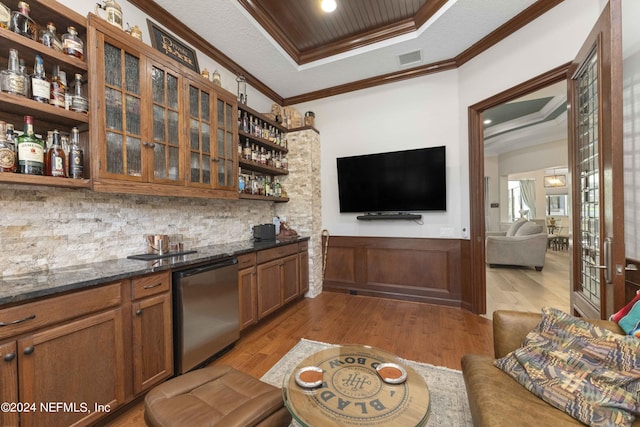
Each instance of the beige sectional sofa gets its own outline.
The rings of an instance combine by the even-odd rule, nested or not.
[[[548,235],[542,226],[534,222],[521,218],[512,224],[507,232],[499,233],[486,233],[486,263],[491,267],[498,265],[520,266],[533,267],[538,271],[542,270],[545,264],[545,260],[548,243]]]

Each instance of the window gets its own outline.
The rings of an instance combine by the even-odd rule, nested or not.
[[[567,208],[567,203],[568,195],[546,195],[547,216],[564,216],[568,215]]]
[[[509,221],[513,222],[517,220],[520,216],[520,210],[524,209],[521,194],[520,185],[519,181],[508,181],[508,209]]]

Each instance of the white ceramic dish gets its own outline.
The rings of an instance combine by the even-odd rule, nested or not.
[[[394,363],[382,363],[377,366],[376,370],[378,374],[384,382],[391,384],[398,384],[402,383],[406,380],[407,376],[407,372],[401,365]]]
[[[297,384],[301,387],[306,388],[314,388],[322,385],[323,381],[323,373],[324,371],[320,368],[316,366],[308,366],[299,369],[295,375],[295,380]],[[316,381],[304,381],[305,373],[320,373],[320,379]]]

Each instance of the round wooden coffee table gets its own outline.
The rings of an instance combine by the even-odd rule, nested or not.
[[[315,426],[340,425],[373,427],[422,426],[426,424],[429,414],[430,398],[428,388],[423,378],[394,355],[381,350],[366,346],[346,345],[322,350],[306,358],[283,380],[283,396],[285,404],[296,421],[305,426]],[[394,363],[401,366],[407,372],[406,380],[398,384],[384,382],[376,368],[380,363]],[[296,375],[301,369],[310,366],[320,367],[323,371],[322,384],[314,388],[301,387],[296,381]]]

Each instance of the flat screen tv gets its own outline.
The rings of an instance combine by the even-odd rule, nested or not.
[[[337,158],[337,167],[340,213],[373,213],[419,211],[446,211],[446,173],[445,146],[425,148]]]

